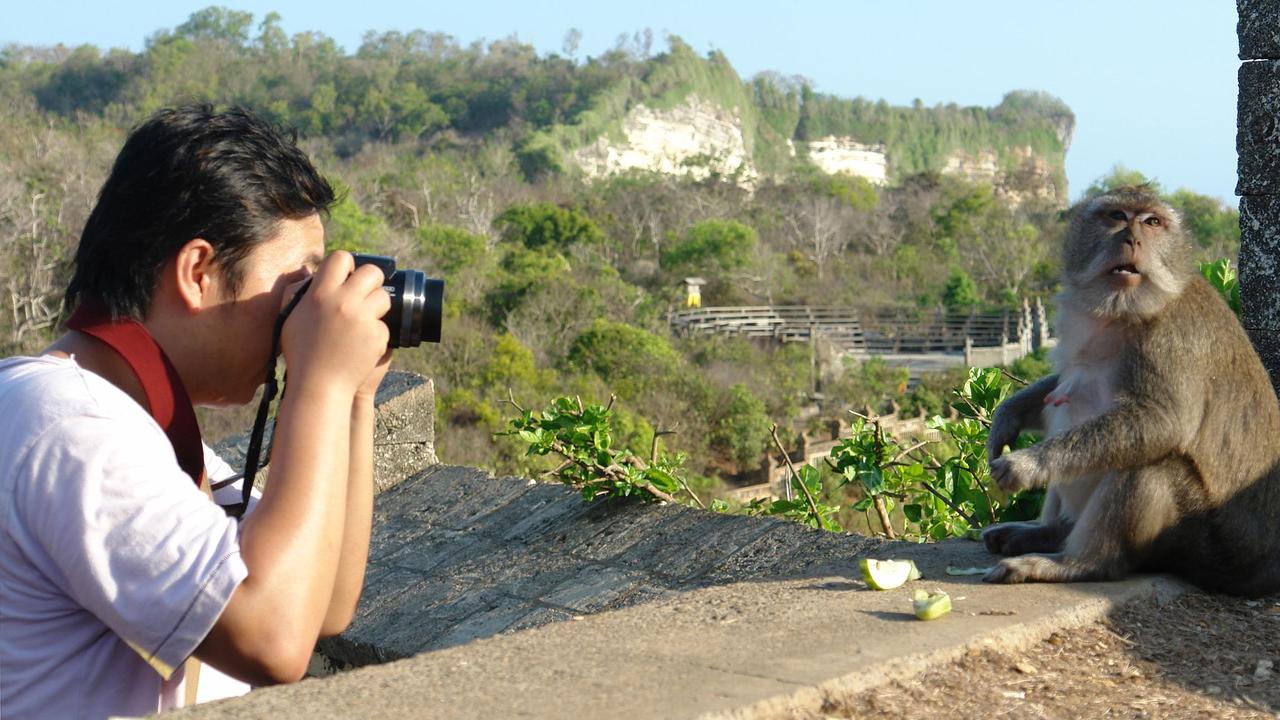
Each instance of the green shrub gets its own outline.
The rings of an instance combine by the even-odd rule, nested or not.
[[[712,445],[726,452],[733,460],[740,471],[753,470],[760,466],[769,438],[770,419],[767,414],[765,404],[743,384],[734,384],[720,401],[721,414],[714,422],[712,433]]]
[[[443,224],[431,224],[420,227],[415,234],[420,250],[437,261],[440,271],[447,273],[454,273],[463,268],[478,264],[487,252],[487,239],[457,227]]]
[[[585,213],[572,208],[565,208],[549,203],[537,203],[509,207],[495,219],[495,226],[502,232],[504,239],[522,244],[529,249],[551,248],[562,251],[577,243],[599,244],[604,241],[605,235]]]

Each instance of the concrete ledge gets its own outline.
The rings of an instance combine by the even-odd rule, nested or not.
[[[1239,57],[1244,60],[1257,59],[1280,59],[1280,6],[1273,0],[1237,0],[1238,20],[1237,30],[1239,39]]]
[[[1243,63],[1239,71],[1238,120],[1237,143],[1239,177],[1236,192],[1240,195],[1251,195],[1280,193],[1280,59]]]
[[[942,572],[947,564],[972,565],[992,562],[976,543],[955,541],[934,546],[901,545],[877,554],[915,557],[926,579],[886,593],[867,590],[848,572],[785,580],[746,581],[688,591],[656,602],[478,641],[384,665],[362,668],[327,678],[256,691],[243,698],[204,705],[181,712],[192,718],[270,717],[281,720],[333,717],[393,718],[604,717],[629,718],[775,718],[819,715],[825,701],[918,673],[932,665],[954,659],[971,647],[996,647],[1014,652],[1057,630],[1096,620],[1118,604],[1140,598],[1171,597],[1186,587],[1167,579],[1148,577],[1119,582],[1066,585],[989,586],[970,578],[950,578]],[[926,624],[909,615],[912,587],[945,588],[956,602],[953,614]],[[853,556],[841,564],[851,569]]]
[[[339,637],[321,641],[320,651],[334,668],[392,661],[490,636],[667,598],[684,591],[743,580],[779,579],[847,565],[848,559],[874,551],[884,543],[873,538],[825,533],[790,522],[714,514],[683,507],[627,501],[584,502],[576,491],[558,484],[535,484],[521,478],[496,478],[472,468],[437,466],[418,474],[376,498],[366,586],[353,625]]]

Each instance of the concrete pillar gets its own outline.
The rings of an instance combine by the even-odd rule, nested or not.
[[[1041,299],[1038,296],[1035,301],[1035,320],[1037,332],[1033,349],[1037,350],[1047,344],[1049,335],[1046,311]]]
[[[1276,387],[1280,391],[1280,126],[1280,6],[1280,0],[1237,0],[1240,53],[1237,148],[1238,154],[1238,182],[1236,191],[1240,198],[1241,228],[1242,234],[1239,261],[1243,323],[1269,372]]]

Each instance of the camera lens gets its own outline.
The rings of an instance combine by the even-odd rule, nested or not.
[[[385,286],[391,296],[392,306],[385,319],[391,334],[389,346],[402,348],[415,347],[424,342],[440,343],[442,304],[444,281],[428,278],[423,272],[415,270],[401,270],[393,273]]]
[[[390,295],[391,307],[383,319],[390,332],[388,348],[411,348],[425,342],[439,343],[441,335],[441,321],[444,281],[427,277],[423,272],[416,270],[396,270],[396,261],[391,257],[355,253],[353,257],[356,265],[373,264],[382,270],[384,277],[384,290]]]

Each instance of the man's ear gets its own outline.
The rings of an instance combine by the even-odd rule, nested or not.
[[[195,238],[183,245],[174,258],[170,278],[173,282],[178,297],[187,311],[193,314],[218,302],[218,294],[215,290],[216,283],[220,278],[215,258],[215,250],[209,242],[201,238]]]

